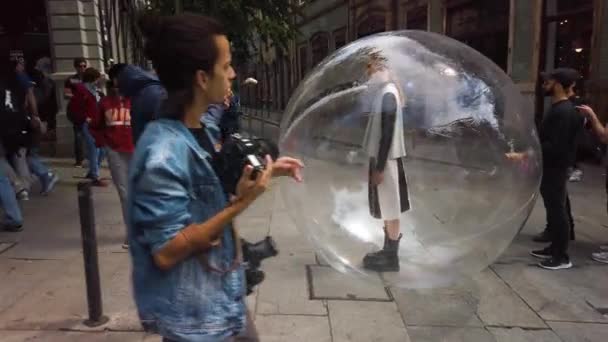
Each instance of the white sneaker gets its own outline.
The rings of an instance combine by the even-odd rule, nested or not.
[[[596,261],[601,263],[605,263],[608,264],[608,252],[596,252],[598,253],[593,253],[591,254],[591,258]]]
[[[27,190],[23,189],[17,193],[17,196],[18,200],[24,201],[28,201],[29,199],[29,194]]]
[[[572,182],[580,182],[582,179],[583,173],[581,170],[577,169],[573,170],[569,178],[569,181]]]

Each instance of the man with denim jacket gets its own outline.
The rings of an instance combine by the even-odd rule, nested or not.
[[[132,257],[134,294],[140,320],[146,331],[159,333],[167,341],[220,342],[231,341],[254,327],[246,321],[245,284],[238,234],[231,222],[268,188],[269,177],[285,175],[301,180],[301,163],[293,158],[266,159],[266,169],[253,178],[253,168],[245,167],[233,201],[228,201],[218,177],[212,167],[209,153],[202,148],[194,135],[205,131],[201,116],[210,104],[221,102],[235,74],[230,64],[230,46],[222,27],[212,19],[189,14],[170,17],[143,17],[141,24],[146,40],[146,53],[153,63],[160,81],[167,92],[167,101],[161,113],[162,118],[148,123],[137,144],[130,168],[128,201],[129,249]],[[258,341],[253,332],[247,340]]]

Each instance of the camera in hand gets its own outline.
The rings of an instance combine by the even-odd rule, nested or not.
[[[225,141],[219,154],[217,164],[219,168],[217,174],[221,179],[225,191],[230,194],[234,194],[239,180],[246,165],[250,165],[254,168],[251,177],[252,180],[257,178],[258,174],[265,169],[265,156],[270,155],[274,161],[278,157],[279,151],[277,146],[272,142],[263,138],[248,139],[243,137],[237,133],[233,133]]]
[[[268,236],[266,238],[255,243],[250,243],[241,238],[243,256],[243,260],[245,263],[245,272],[247,287],[247,295],[253,292],[253,288],[259,284],[264,280],[265,276],[264,272],[260,268],[262,260],[271,257],[276,256],[278,252],[276,245],[272,237]]]

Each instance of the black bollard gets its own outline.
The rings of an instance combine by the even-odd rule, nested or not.
[[[79,182],[77,186],[78,194],[79,213],[80,217],[84,263],[87,292],[88,311],[89,317],[83,323],[90,327],[100,326],[108,322],[108,317],[103,315],[102,297],[101,290],[99,269],[94,210],[91,187],[91,182]]]

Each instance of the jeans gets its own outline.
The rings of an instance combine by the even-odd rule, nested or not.
[[[31,186],[31,174],[32,174],[38,177],[43,186],[50,180],[51,173],[47,166],[42,161],[38,155],[36,149],[31,149],[28,154],[27,148],[20,148],[17,153],[13,157],[13,164],[19,176],[23,181],[24,187],[29,190]]]
[[[226,340],[221,342],[260,342],[259,338],[258,333],[253,320],[250,313],[247,311],[247,318],[246,329],[237,336],[231,337]],[[175,341],[167,338],[163,338],[161,342],[175,342]]]
[[[104,149],[97,147],[95,143],[95,140],[90,131],[87,123],[82,125],[82,131],[84,140],[86,145],[87,153],[87,157],[89,161],[89,171],[87,176],[93,179],[99,179],[99,175],[101,164],[105,154]]]
[[[567,251],[571,228],[566,205],[567,201],[567,193],[566,186],[568,179],[568,174],[567,169],[545,169],[543,173],[540,189],[546,210],[547,224],[550,230],[552,257],[559,259],[568,258]]]
[[[11,185],[9,180],[4,174],[0,172],[0,204],[4,210],[7,218],[6,223],[10,225],[21,225],[23,221],[20,209],[15,196],[15,191]]]
[[[74,124],[73,126],[74,142],[74,150],[75,160],[77,164],[81,164],[82,163],[84,159],[83,152],[83,142],[82,127],[83,126]]]
[[[23,180],[19,177],[13,168],[8,161],[6,156],[6,152],[2,144],[0,142],[0,174],[2,174],[8,178],[16,193],[19,193],[20,191],[27,190]]]
[[[133,153],[120,152],[107,148],[106,150],[111,176],[118,193],[121,206],[124,223],[127,224],[127,197],[128,175],[128,167]]]

